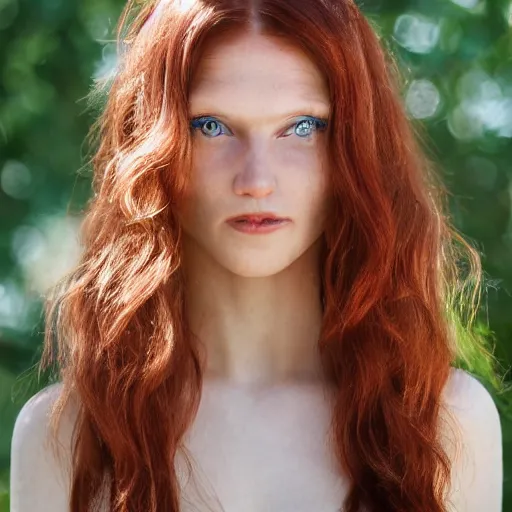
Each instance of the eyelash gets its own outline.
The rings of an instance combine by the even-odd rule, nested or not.
[[[326,129],[327,125],[327,120],[310,116],[303,116],[300,120],[290,125],[285,131],[285,133],[292,128],[297,126],[305,121],[310,121],[313,128],[314,126],[314,131],[322,131]],[[227,128],[226,125],[213,116],[202,116],[191,119],[190,126],[192,130],[202,129],[206,123],[212,121],[219,125]],[[221,134],[233,135],[230,129],[228,127],[227,131],[223,131],[218,135],[212,136],[202,133],[206,137],[212,139],[216,138]],[[311,139],[311,134],[308,135],[300,138],[307,139]]]

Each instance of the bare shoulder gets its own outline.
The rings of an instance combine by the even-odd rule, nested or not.
[[[444,428],[448,423],[442,424],[443,442],[452,461],[452,481],[449,499],[453,510],[459,512],[475,512],[485,510],[489,512],[502,512],[503,465],[501,424],[498,410],[491,395],[483,385],[474,377],[462,370],[453,369],[443,392],[443,401],[450,418],[444,416],[452,426],[454,419],[457,435],[453,436],[452,431]]]
[[[62,457],[58,459],[54,456],[49,439],[49,415],[53,406],[61,391],[62,384],[58,383],[49,386],[40,391],[27,401],[17,416],[12,437],[11,450],[11,482],[10,486],[11,502],[11,512],[25,512],[37,510],[42,511],[63,512],[69,510],[68,503],[68,471],[70,466],[71,442],[76,410],[69,408],[63,413],[61,427],[58,434],[58,443],[61,448]]]

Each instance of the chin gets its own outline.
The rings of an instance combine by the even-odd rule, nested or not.
[[[271,257],[263,259],[260,257],[256,258],[253,254],[251,257],[240,255],[240,258],[235,255],[231,254],[229,258],[223,259],[219,259],[218,263],[231,273],[238,276],[250,278],[267,277],[278,274],[290,266],[295,259],[292,255],[286,255],[281,253],[278,257]]]

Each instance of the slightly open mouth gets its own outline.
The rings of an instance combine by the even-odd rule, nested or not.
[[[270,225],[277,224],[283,221],[283,219],[272,219],[268,218],[270,219],[264,219],[260,221],[256,221],[247,219],[239,219],[235,221],[236,223],[243,224],[249,224],[266,225]]]

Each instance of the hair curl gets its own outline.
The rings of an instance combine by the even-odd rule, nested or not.
[[[79,412],[75,429],[70,507],[73,512],[86,512],[99,498],[106,474],[110,476],[110,508],[114,511],[180,511],[180,490],[174,462],[185,432],[193,421],[200,401],[205,355],[187,327],[180,259],[180,226],[175,213],[186,187],[191,158],[187,95],[195,67],[208,38],[218,31],[258,29],[261,33],[288,38],[308,53],[328,80],[332,106],[328,145],[333,202],[329,223],[325,228],[325,252],[321,262],[324,316],[319,345],[326,381],[334,385],[336,397],[332,415],[332,447],[342,470],[352,479],[344,511],[360,510],[442,512],[451,464],[437,437],[442,392],[452,366],[459,365],[494,376],[494,360],[483,335],[473,327],[481,290],[482,273],[479,254],[449,222],[446,191],[421,147],[401,103],[402,82],[392,59],[369,22],[351,0],[242,0],[162,1],[155,16],[155,1],[141,5],[128,1],[117,28],[119,62],[111,81],[98,83],[90,96],[107,98],[89,136],[96,147],[93,157],[93,194],[80,231],[84,250],[78,266],[59,283],[46,305],[47,324],[41,369],[57,362],[63,387],[51,418],[55,430],[66,403],[79,396]]]

